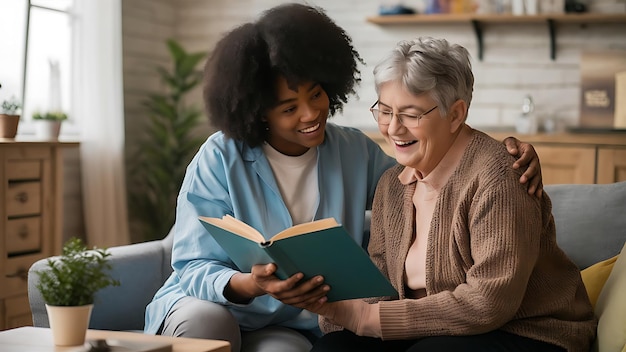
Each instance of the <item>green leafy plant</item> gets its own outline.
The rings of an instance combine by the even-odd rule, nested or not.
[[[203,52],[187,53],[180,44],[171,39],[166,42],[174,66],[169,70],[163,67],[156,68],[167,89],[165,94],[151,94],[144,103],[149,112],[149,122],[145,127],[145,134],[143,139],[139,141],[137,150],[129,164],[130,188],[129,199],[131,222],[134,227],[133,231],[140,233],[144,240],[162,239],[174,224],[175,216],[176,198],[183,179],[185,170],[187,165],[204,139],[192,137],[192,131],[197,127],[201,113],[199,109],[185,104],[184,97],[201,82],[202,72],[196,69],[201,60],[207,55]]]
[[[59,111],[50,111],[45,113],[37,112],[33,113],[32,119],[36,120],[44,120],[61,121],[66,120],[68,117],[66,113]]]
[[[105,249],[88,249],[79,238],[72,238],[63,246],[62,255],[47,259],[47,270],[35,271],[39,278],[36,287],[41,293],[46,304],[54,306],[77,306],[93,304],[96,292],[108,286],[118,286],[120,282],[110,277],[108,272],[111,268],[108,260],[111,254]]]
[[[3,101],[1,105],[2,113],[2,114],[11,115],[17,115],[21,108],[21,104],[19,100],[13,96],[11,98]]]

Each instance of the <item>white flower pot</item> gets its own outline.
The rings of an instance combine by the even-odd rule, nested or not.
[[[88,328],[90,318],[93,304],[80,306],[51,306],[46,304],[46,308],[50,327],[52,331],[55,346],[72,346],[83,345],[85,341],[86,332]]]
[[[60,131],[62,121],[52,120],[35,120],[36,130],[36,137],[39,139],[50,140],[54,140],[58,139]]]

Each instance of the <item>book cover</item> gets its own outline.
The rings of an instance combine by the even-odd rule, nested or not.
[[[327,295],[329,302],[349,299],[386,296],[394,296],[398,293],[371,260],[368,255],[349,235],[346,230],[333,219],[325,219],[298,225],[287,229],[267,240],[255,229],[228,215],[222,218],[200,217],[201,222],[207,230],[241,270],[245,271],[253,265],[260,264],[275,263],[277,267],[276,277],[284,279],[298,272],[302,272],[305,280],[317,275],[324,275],[325,281],[331,288]]]
[[[166,342],[152,341],[142,341],[119,339],[88,339],[83,345],[72,348],[68,348],[66,352],[172,352],[172,344]]]

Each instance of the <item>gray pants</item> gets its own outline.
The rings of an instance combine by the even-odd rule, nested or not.
[[[160,335],[183,337],[225,340],[231,342],[231,352],[274,352],[278,351],[291,352],[307,352],[311,349],[312,345],[304,335],[293,329],[277,326],[271,326],[253,331],[241,331],[237,321],[224,306],[211,302],[197,299],[192,297],[185,297],[177,302],[172,308],[165,319]]]

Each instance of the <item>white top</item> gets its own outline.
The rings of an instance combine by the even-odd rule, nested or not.
[[[310,148],[305,154],[298,156],[288,156],[281,153],[274,149],[271,145],[264,143],[263,148],[276,179],[283,199],[292,219],[293,225],[296,225],[314,220],[315,213],[319,202],[319,196],[317,158],[317,148]]]

